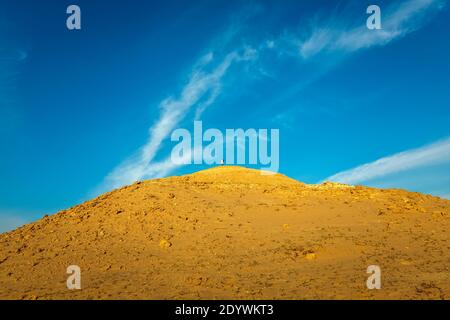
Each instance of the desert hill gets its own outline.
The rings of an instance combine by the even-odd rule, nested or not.
[[[107,193],[84,203],[9,232],[0,235],[0,299],[306,299],[450,299],[450,201],[427,195],[399,190],[387,190],[330,183],[307,185],[281,175],[261,175],[259,171],[236,167],[222,166],[189,175],[144,181]],[[68,290],[66,286],[66,267],[77,264],[81,269],[82,290]],[[379,291],[366,289],[367,269],[369,265],[379,265],[382,273],[382,287]]]

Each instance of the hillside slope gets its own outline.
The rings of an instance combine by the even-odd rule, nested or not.
[[[246,299],[374,299],[450,299],[450,201],[426,195],[399,190],[385,190],[336,184],[307,185],[278,174],[266,176],[255,170],[224,166],[185,176],[143,181],[111,192],[8,233],[0,234],[0,298],[5,299]],[[67,290],[66,285],[66,267],[76,264],[81,268],[82,290]],[[382,290],[367,290],[366,284],[368,265],[379,265],[382,273]]]

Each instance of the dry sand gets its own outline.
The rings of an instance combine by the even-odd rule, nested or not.
[[[336,184],[307,185],[281,175],[264,176],[255,170],[225,166],[203,171],[190,175],[145,181],[110,192],[90,201],[24,226],[14,231],[0,235],[0,298],[7,299],[450,299],[450,294],[450,223],[450,201],[426,195],[399,190],[385,190]],[[66,267],[74,264],[81,267],[82,290],[68,290],[66,286]],[[379,265],[382,273],[382,289],[369,291],[366,286],[368,265]]]

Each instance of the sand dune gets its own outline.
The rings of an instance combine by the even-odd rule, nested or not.
[[[184,176],[144,181],[111,192],[0,236],[0,299],[310,299],[450,299],[450,201],[426,195],[399,190],[385,190],[328,183],[317,185],[307,185],[281,175],[266,176],[255,170],[224,166]],[[68,290],[66,286],[66,267],[77,264],[81,268],[82,290]],[[368,265],[379,265],[382,272],[382,289],[369,291],[366,286]]]

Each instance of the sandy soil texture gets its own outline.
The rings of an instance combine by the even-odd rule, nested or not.
[[[223,166],[184,176],[144,181],[110,192],[90,201],[24,226],[14,231],[0,235],[0,298],[7,299],[450,299],[450,201],[426,195],[399,190],[384,190],[359,186],[354,187],[331,183],[307,185],[281,175],[261,175],[259,171],[236,167]],[[82,290],[68,290],[66,267],[77,264],[81,269]],[[378,265],[381,269],[382,289],[367,290],[368,265]]]

